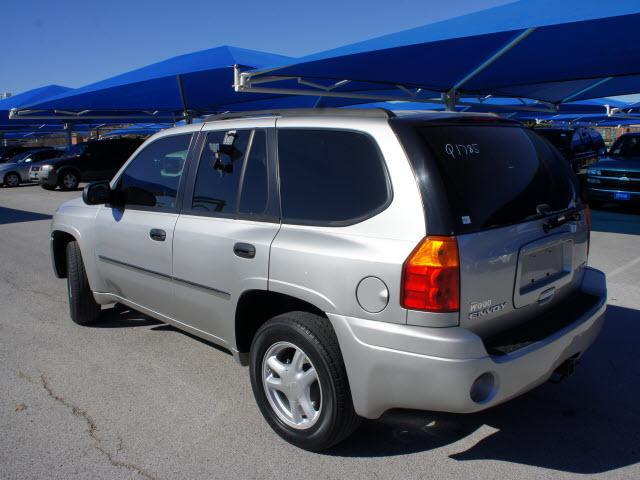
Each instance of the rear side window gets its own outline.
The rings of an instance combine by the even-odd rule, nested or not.
[[[378,213],[388,205],[391,195],[390,186],[384,162],[378,147],[368,135],[350,131],[315,129],[280,129],[278,133],[278,153],[280,177],[280,189],[283,221],[287,223],[314,225],[332,225],[336,226],[355,223]]]
[[[223,143],[227,131],[216,131],[208,133],[203,151],[199,162],[191,208],[196,212],[226,214],[232,215],[236,213],[239,186],[244,158],[248,148],[252,130],[234,130],[235,138],[232,151],[226,153],[220,152],[216,153],[219,145]]]
[[[452,211],[454,225],[457,233],[466,233],[523,222],[553,211],[563,210],[573,206],[576,201],[578,188],[569,166],[548,143],[529,130],[514,126],[464,125],[417,127],[417,131],[436,161]]]

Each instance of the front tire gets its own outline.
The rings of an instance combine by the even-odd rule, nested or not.
[[[71,319],[80,326],[98,321],[101,309],[100,305],[96,302],[91,291],[84,266],[80,249],[77,241],[71,241],[66,245],[67,275],[68,297]]]
[[[354,410],[345,367],[337,339],[330,323],[325,317],[306,312],[290,312],[272,318],[259,329],[252,342],[250,360],[250,373],[253,392],[262,414],[271,427],[285,440],[301,448],[312,451],[324,450],[342,441],[358,427],[360,420]]]
[[[78,187],[80,179],[77,173],[70,170],[62,171],[60,175],[59,185],[61,189],[67,191],[72,190],[76,190]]]
[[[21,182],[20,176],[17,173],[11,172],[6,175],[4,179],[4,183],[6,186],[11,188],[19,186]]]

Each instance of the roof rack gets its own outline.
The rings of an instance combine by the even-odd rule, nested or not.
[[[389,119],[395,117],[394,112],[381,108],[362,109],[352,108],[302,108],[298,109],[263,110],[238,112],[229,112],[206,116],[203,122],[261,116],[278,116],[282,117],[291,116],[329,116],[352,117],[381,118]]]

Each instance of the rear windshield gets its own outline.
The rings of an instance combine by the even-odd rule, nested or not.
[[[535,131],[544,137],[548,140],[565,155],[569,154],[571,149],[571,144],[573,133],[572,131],[562,130],[550,130],[541,129]]]
[[[542,139],[530,130],[518,126],[498,125],[447,125],[417,127],[418,134],[436,161],[453,216],[452,225],[456,233],[466,233],[519,223],[544,216],[576,206],[578,186],[568,164]]]

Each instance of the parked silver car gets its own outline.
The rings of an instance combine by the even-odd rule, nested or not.
[[[53,266],[58,277],[67,277],[71,318],[80,325],[99,319],[101,305],[121,303],[227,348],[241,364],[249,364],[252,387],[262,415],[280,436],[305,449],[320,450],[340,442],[356,428],[360,417],[376,418],[392,407],[467,413],[486,409],[525,392],[552,377],[567,375],[601,330],[607,298],[604,274],[587,266],[590,215],[577,194],[577,180],[566,161],[547,142],[519,124],[490,115],[442,113],[397,116],[381,110],[302,110],[213,117],[201,124],[171,129],[154,135],[139,148],[111,181],[87,185],[82,198],[62,204],[53,219],[51,238]]]
[[[5,163],[0,164],[0,178],[5,186],[10,187],[15,187],[24,182],[29,182],[29,172],[31,167],[35,164],[39,164],[45,161],[62,156],[65,152],[58,150],[49,148],[45,149],[32,150],[15,155]]]

